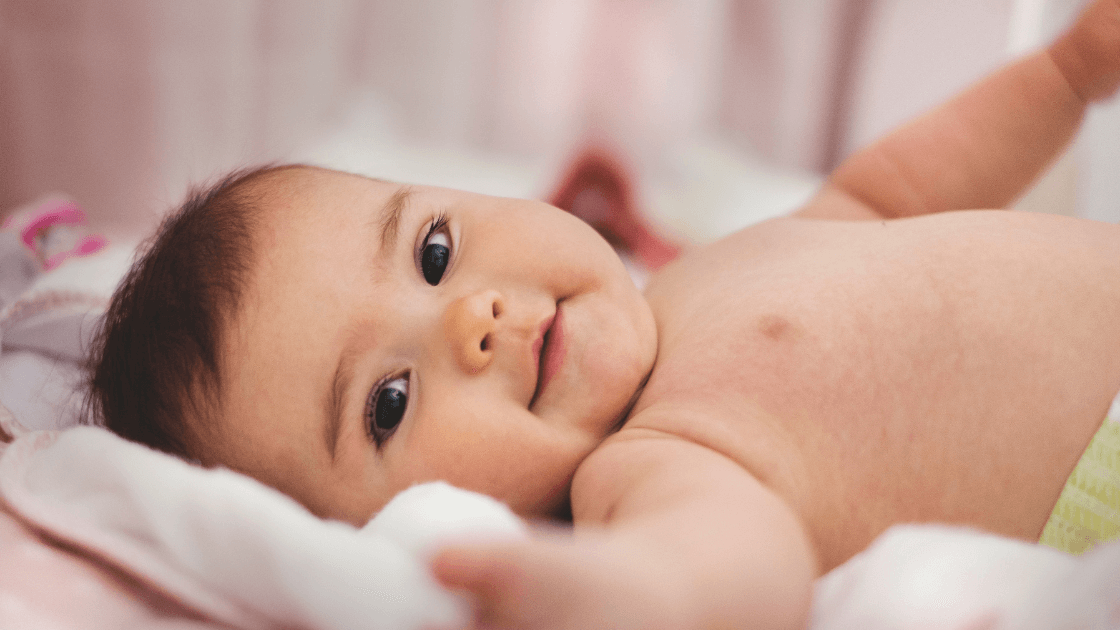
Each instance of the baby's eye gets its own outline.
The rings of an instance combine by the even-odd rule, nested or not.
[[[432,225],[423,243],[420,255],[420,267],[426,281],[433,286],[437,285],[441,280],[449,263],[451,242],[449,235],[444,231],[440,231],[446,224],[446,220],[441,218],[436,220]]]
[[[372,391],[366,406],[366,419],[368,431],[376,443],[380,445],[393,433],[403,418],[407,406],[409,381],[407,374],[386,382]]]

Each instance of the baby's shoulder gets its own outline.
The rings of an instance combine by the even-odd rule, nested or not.
[[[682,419],[681,414],[654,407],[638,414],[625,426],[606,440],[582,462],[573,479],[571,497],[573,520],[579,524],[607,524],[625,514],[633,515],[654,510],[677,497],[687,496],[721,487],[739,485],[745,483],[757,484],[761,479],[742,463],[731,458],[717,442],[713,443],[687,431],[688,423],[665,421],[671,418]]]

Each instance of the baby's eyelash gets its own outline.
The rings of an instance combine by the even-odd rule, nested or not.
[[[426,243],[432,236],[443,228],[448,224],[448,216],[442,211],[434,217],[428,230],[422,242],[422,243]]]

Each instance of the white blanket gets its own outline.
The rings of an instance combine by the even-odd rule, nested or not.
[[[960,630],[1103,630],[1120,628],[1120,544],[1114,542],[1080,558],[1043,546],[1005,538],[965,528],[928,525],[911,525],[891,527],[866,550],[816,582],[812,629],[821,630],[955,629]]]
[[[24,521],[116,566],[210,620],[240,628],[291,627],[322,629],[459,627],[467,619],[466,603],[431,581],[425,563],[434,547],[451,538],[524,535],[524,526],[505,507],[491,499],[439,483],[416,486],[397,497],[363,529],[318,519],[292,500],[247,477],[224,470],[204,470],[121,439],[99,428],[79,427],[60,432],[29,432],[0,452],[0,496]],[[872,547],[817,582],[812,625],[816,630],[914,628],[1120,628],[1120,545],[1112,544],[1080,559],[1047,548],[959,528],[905,525],[888,531]]]
[[[318,519],[289,498],[245,476],[225,470],[204,470],[91,427],[78,427],[59,432],[31,432],[20,437],[0,454],[0,495],[15,514],[40,529],[114,565],[208,619],[240,628],[292,627],[322,629],[460,627],[467,618],[466,604],[432,581],[425,560],[432,547],[450,538],[522,535],[522,524],[506,507],[489,498],[438,483],[419,485],[399,495],[364,528]]]

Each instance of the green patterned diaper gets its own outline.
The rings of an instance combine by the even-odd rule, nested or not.
[[[1120,399],[1119,397],[1069,477],[1039,539],[1041,543],[1074,554],[1080,554],[1100,543],[1120,538]]]

